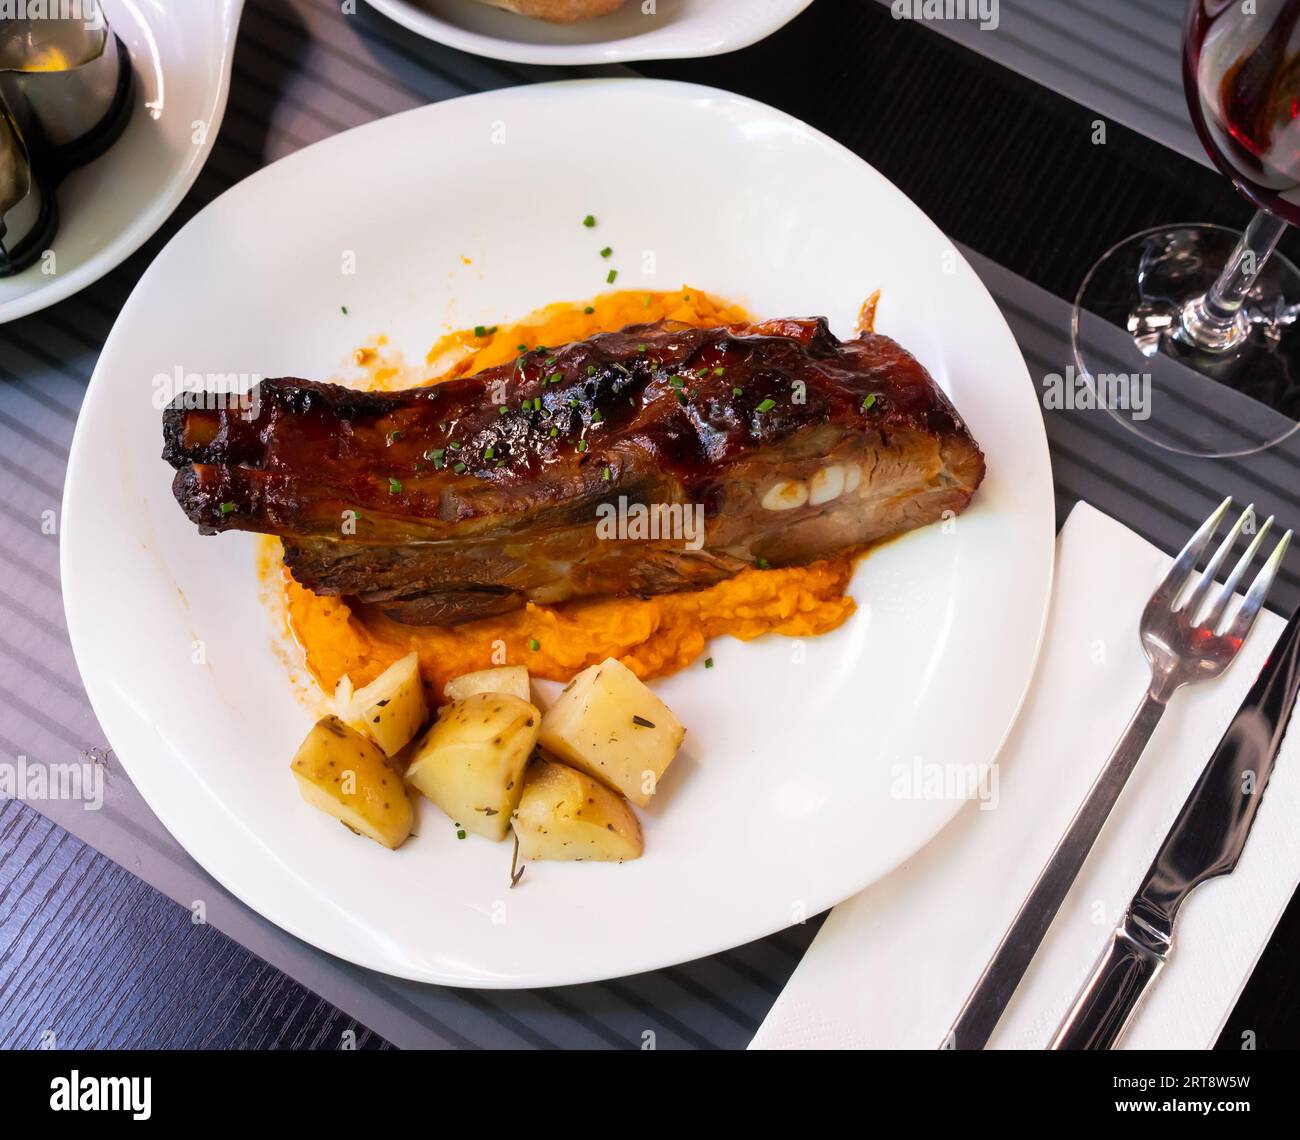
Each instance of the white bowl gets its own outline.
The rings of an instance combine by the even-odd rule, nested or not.
[[[45,259],[14,276],[0,278],[0,324],[49,307],[101,278],[138,249],[172,213],[196,180],[217,138],[227,102],[232,58],[243,0],[101,0],[108,23],[129,48],[136,75],[135,111],[122,136],[100,157],[69,175],[57,190],[60,224],[53,242],[53,273]]]

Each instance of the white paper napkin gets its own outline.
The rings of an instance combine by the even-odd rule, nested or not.
[[[751,1048],[936,1048],[1138,704],[1150,676],[1137,634],[1140,612],[1171,559],[1118,523],[1082,502],[1075,507],[1059,537],[1056,582],[1042,657],[1020,718],[999,759],[996,808],[984,811],[972,800],[936,839],[891,875],[834,909],[751,1044]],[[1175,697],[989,1045],[995,1048],[1044,1048],[1090,971],[1206,761],[1254,680],[1285,622],[1266,611],[1236,661],[1220,679],[1182,690]],[[1236,873],[1200,886],[1185,904],[1176,928],[1173,954],[1121,1045],[1127,1048],[1205,1048],[1212,1045],[1300,878],[1300,725],[1292,725]]]

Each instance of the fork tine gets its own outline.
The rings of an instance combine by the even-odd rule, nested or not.
[[[1254,506],[1252,502],[1245,510],[1214,552],[1199,580],[1191,591],[1183,608],[1189,621],[1196,625],[1196,619],[1222,565],[1231,551],[1245,526],[1247,520],[1253,517]]]
[[[1196,563],[1232,502],[1231,497],[1227,497],[1205,521],[1188,542],[1174,561],[1156,592],[1155,598],[1165,599],[1171,608],[1189,579]]]
[[[1217,630],[1221,619],[1228,605],[1253,561],[1265,537],[1269,532],[1274,521],[1274,516],[1269,516],[1264,523],[1230,574],[1213,603],[1202,624],[1206,628],[1212,631]]]
[[[1250,587],[1240,609],[1234,618],[1226,634],[1228,638],[1243,642],[1249,633],[1273,583],[1292,536],[1292,531],[1288,530],[1282,538]]]

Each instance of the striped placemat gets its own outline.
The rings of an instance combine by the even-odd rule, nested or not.
[[[877,0],[894,12],[919,15],[920,22],[958,43],[1098,113],[1099,117],[1111,118],[1199,162],[1211,165],[1189,119],[1182,82],[1181,53],[1184,0],[963,0],[933,4],[926,0]],[[964,18],[940,18],[924,13],[941,11],[952,14],[975,13]]]
[[[445,50],[407,35],[363,6],[357,16],[341,19],[335,0],[250,0],[236,57],[231,105],[213,156],[181,211],[143,251],[101,282],[54,308],[0,328],[0,698],[2,758],[66,763],[108,746],[88,706],[67,640],[59,587],[57,527],[49,534],[46,511],[57,515],[73,426],[97,354],[134,282],[168,236],[198,208],[261,165],[333,133],[419,104],[473,91],[557,77],[557,70],[502,65]],[[185,854],[150,813],[120,767],[109,757],[104,808],[90,813],[74,803],[41,802],[38,810],[187,908],[201,899],[209,922],[396,1044],[407,1046],[492,1046],[640,1047],[645,1031],[653,1031],[658,1047],[742,1047],[748,1042],[815,932],[815,922],[702,961],[617,981],[548,991],[462,991],[409,984],[356,968],[316,951],[274,927],[224,892]],[[1300,522],[1300,439],[1260,456],[1225,463],[1191,460],[1146,448],[1103,412],[1055,411],[1045,416],[1056,478],[1058,518],[1082,497],[1167,549],[1175,548],[1224,493],[1255,500],[1293,526]],[[1070,363],[1067,304],[1009,272],[968,252],[1010,322],[1036,380]],[[1300,555],[1294,552],[1276,602],[1284,609],[1300,602]],[[112,604],[112,583],[105,582],[105,605]]]

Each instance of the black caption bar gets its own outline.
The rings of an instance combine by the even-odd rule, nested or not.
[[[829,1095],[868,1114],[906,1111],[929,1124],[968,1121],[1001,1104],[1011,1109],[1027,1096],[1052,1098],[1073,1123],[1109,1122],[1123,1116],[1170,1119],[1246,1117],[1283,1111],[1294,1083],[1294,1055],[1244,1050],[1239,1053],[873,1053],[848,1060],[858,1075],[846,1090],[841,1067],[828,1071],[826,1057],[809,1053],[695,1053],[635,1050],[584,1054],[580,1060],[559,1051],[509,1059],[482,1053],[353,1052],[341,1050],[291,1053],[9,1052],[2,1059],[6,1126],[49,1123],[56,1116],[79,1117],[88,1125],[112,1116],[122,1123],[256,1122],[270,1106],[292,1111],[297,1130],[316,1122],[335,1129],[353,1122],[372,1126],[390,1112],[411,1110],[411,1090],[437,1087],[447,1094],[430,1113],[449,1125],[468,1108],[500,1105],[514,1094],[521,1108],[549,1087],[548,1100],[579,1092],[587,1119],[606,1097],[612,1110],[646,1104],[642,1094],[669,1081],[708,1081],[709,1099],[727,1111],[761,1110],[775,1098],[816,1113]],[[402,1109],[384,1091],[399,1092]]]

